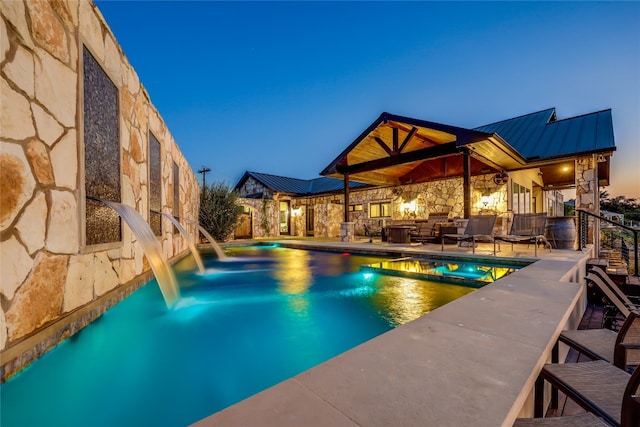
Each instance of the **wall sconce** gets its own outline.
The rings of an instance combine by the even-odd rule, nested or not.
[[[486,209],[488,206],[493,205],[493,198],[489,190],[485,190],[482,194],[481,198],[481,202],[482,206]]]
[[[417,208],[415,199],[410,202],[401,203],[400,207],[401,211],[405,217],[407,217],[411,216],[415,217]]]
[[[301,207],[296,208],[292,209],[291,213],[293,217],[296,217],[301,215]]]

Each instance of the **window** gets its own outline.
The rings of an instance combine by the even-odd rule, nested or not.
[[[117,88],[87,48],[83,46],[83,120],[85,193],[86,197],[96,197],[115,202],[121,202],[119,118],[119,96]],[[121,228],[120,217],[114,210],[95,200],[85,199],[85,244],[90,245],[119,242],[121,239]]]
[[[161,147],[159,142],[151,132],[149,132],[149,210],[150,208],[149,219],[150,226],[156,236],[161,236],[162,232],[161,209]]]
[[[361,204],[355,204],[353,205],[349,205],[349,212],[352,212],[363,211],[363,205]]]
[[[369,215],[370,218],[391,217],[391,203],[387,201],[388,202],[373,202],[368,205],[370,210]]]
[[[529,213],[531,212],[531,189],[524,187],[524,186],[514,182],[512,188],[512,208],[513,212],[518,214]]]

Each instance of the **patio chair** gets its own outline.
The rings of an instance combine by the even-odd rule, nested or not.
[[[603,294],[610,304],[605,304],[605,311],[603,317],[603,324],[611,324],[615,330],[615,325],[619,319],[619,313],[622,317],[622,319],[626,319],[631,311],[640,312],[640,306],[633,303],[629,299],[611,280],[601,269],[594,266],[585,278],[588,284],[596,286]],[[595,272],[599,271],[607,278],[605,279],[600,275]]]
[[[494,257],[496,254],[496,244],[500,251],[500,241],[511,243],[512,249],[514,243],[519,243],[534,244],[534,256],[537,256],[537,252],[538,244],[542,244],[551,250],[551,244],[547,240],[545,236],[545,230],[547,218],[547,213],[534,213],[530,214],[514,214],[514,216],[510,231],[508,235],[494,235]]]
[[[544,381],[549,382],[553,388],[559,390],[587,411],[602,419],[608,425],[627,427],[638,427],[640,418],[640,402],[638,394],[638,389],[640,385],[640,369],[636,369],[632,375],[602,360],[588,362],[545,365],[536,381],[534,397],[534,410],[536,418],[542,417],[544,410]],[[557,408],[557,398],[552,393],[551,406],[552,410]]]
[[[568,330],[562,331],[558,341],[566,344],[593,360],[603,360],[610,363],[619,368],[625,370],[628,365],[638,365],[640,361],[638,354],[640,347],[640,318],[635,312],[631,312],[625,321],[618,333],[608,329]]]
[[[600,278],[627,307],[632,310],[640,310],[640,302],[637,297],[632,296],[628,296],[610,277],[604,270],[597,266],[592,266],[589,270],[589,272],[596,276]]]
[[[470,216],[467,225],[463,234],[443,234],[441,241],[441,250],[444,251],[444,246],[445,238],[455,240],[458,242],[472,242],[472,251],[475,255],[476,242],[493,242],[493,229],[497,219],[497,215],[488,215],[484,216],[480,215],[475,216]]]

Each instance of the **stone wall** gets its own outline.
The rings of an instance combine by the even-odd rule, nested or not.
[[[1,232],[0,245],[2,268],[0,327],[0,350],[9,349],[27,337],[46,328],[149,270],[140,246],[126,225],[122,225],[122,242],[86,247],[84,236],[84,181],[82,116],[82,52],[85,45],[118,89],[121,172],[121,202],[133,207],[148,221],[149,214],[148,135],[151,131],[161,144],[162,210],[186,218],[198,218],[200,188],[196,178],[105,21],[92,1],[1,1],[0,22],[1,112],[0,135]],[[160,239],[164,253],[169,258],[179,256],[188,247],[182,237],[174,233],[170,221],[163,219],[163,233]],[[173,206],[173,162],[179,166],[180,206]],[[3,364],[8,361],[3,351]]]
[[[597,177],[596,161],[592,156],[577,159],[575,165],[576,187],[576,201],[575,208],[582,209],[599,215],[599,211],[595,210],[599,207],[598,199],[599,195]]]
[[[361,189],[350,191],[349,205],[362,205],[362,210],[349,212],[349,221],[354,222],[355,235],[364,235],[364,224],[377,228],[386,220],[414,220],[425,219],[434,214],[445,214],[452,218],[463,216],[463,178],[453,178],[423,183],[406,185],[402,186]],[[306,206],[314,205],[314,237],[340,237],[340,224],[343,220],[344,198],[342,193],[330,194],[311,197],[292,198],[288,195],[275,194],[250,177],[239,191],[241,195],[259,193],[270,194],[274,200],[269,199],[267,203],[272,203],[268,217],[269,228],[268,232],[260,225],[263,217],[261,199],[242,199],[241,204],[254,207],[254,237],[276,237],[278,233],[278,218],[276,210],[276,200],[292,200],[292,210],[299,209],[296,216],[292,216],[292,234],[299,236],[306,235]],[[508,184],[496,185],[493,180],[494,173],[472,177],[471,214],[503,214],[507,212],[508,196]],[[373,202],[391,202],[391,217],[383,218],[369,218],[369,205]],[[485,206],[482,196],[489,194],[489,202]],[[497,232],[507,231],[499,228]],[[505,229],[508,221],[504,221]]]
[[[246,206],[251,209],[252,221],[252,234],[253,238],[273,237],[279,235],[278,230],[278,216],[277,201],[270,199],[252,199],[240,197],[236,200],[239,205]]]
[[[238,191],[238,197],[244,198],[251,195],[262,194],[264,198],[273,198],[273,192],[258,181],[252,177],[248,177],[244,184]]]

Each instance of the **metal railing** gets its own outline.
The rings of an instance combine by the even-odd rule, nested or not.
[[[581,250],[589,243],[594,243],[594,238],[597,233],[599,243],[598,254],[603,250],[607,250],[617,252],[626,263],[628,272],[636,276],[640,275],[639,268],[639,254],[640,250],[639,241],[640,228],[635,228],[623,225],[592,213],[581,209],[576,209],[578,216],[578,249]]]

